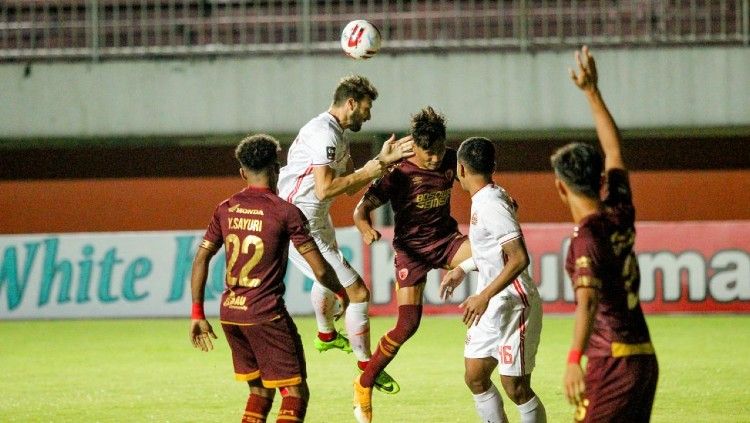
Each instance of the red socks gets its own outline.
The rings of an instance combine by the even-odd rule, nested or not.
[[[401,345],[415,333],[419,326],[421,320],[422,310],[422,305],[400,305],[396,326],[379,340],[378,346],[364,372],[360,378],[360,382],[363,387],[372,387],[378,374],[387,366],[397,353]]]
[[[303,422],[305,417],[307,404],[303,399],[298,397],[287,396],[282,399],[281,407],[278,414],[277,423]]]
[[[242,419],[242,423],[266,423],[266,418],[273,404],[273,399],[254,394],[250,394],[247,403],[245,411]]]

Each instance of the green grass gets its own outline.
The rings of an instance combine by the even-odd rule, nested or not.
[[[188,340],[188,320],[117,320],[0,322],[0,422],[204,422],[239,421],[247,395],[246,385],[234,381],[229,351],[222,333],[214,351],[205,354],[193,349]],[[660,363],[660,378],[652,422],[750,422],[750,316],[651,316],[649,322]],[[470,394],[463,384],[463,347],[464,329],[456,317],[425,317],[418,333],[406,344],[388,370],[402,384],[402,392],[393,397],[374,393],[374,418],[380,422],[477,422]],[[307,342],[309,382],[312,394],[307,422],[351,422],[351,382],[355,374],[354,356],[335,351],[318,354]],[[561,387],[562,371],[572,329],[571,316],[547,316],[532,384],[546,406],[550,423],[571,421],[572,409],[563,398]],[[393,324],[393,318],[379,318],[372,321],[373,343]],[[312,318],[297,318],[298,327],[307,341],[315,331]],[[505,404],[511,422],[518,422],[518,412],[506,397]]]

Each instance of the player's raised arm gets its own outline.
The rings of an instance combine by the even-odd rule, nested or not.
[[[606,105],[598,88],[598,77],[595,60],[586,45],[581,50],[575,52],[575,58],[577,65],[577,71],[569,69],[570,76],[574,83],[585,93],[594,118],[598,138],[605,156],[605,171],[617,168],[621,169],[625,168],[621,153],[621,137],[615,122]]]
[[[191,281],[192,305],[193,308],[191,318],[190,338],[194,347],[204,351],[208,351],[214,349],[210,338],[217,338],[212,329],[210,323],[206,320],[203,307],[204,301],[204,295],[209,265],[211,259],[218,249],[199,247],[193,262]]]

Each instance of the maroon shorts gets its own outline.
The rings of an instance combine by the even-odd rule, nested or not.
[[[302,343],[295,324],[289,315],[286,314],[274,320],[251,325],[242,325],[221,323],[231,350],[236,380],[243,381],[249,381],[260,379],[264,387],[269,388],[297,385],[306,380],[306,367]]]
[[[658,363],[655,355],[634,355],[623,357],[590,357],[586,369],[585,384],[586,388],[583,403],[576,411],[574,421],[579,422],[613,422],[632,423],[649,422],[658,379]]]
[[[417,252],[410,250],[394,247],[395,252],[394,261],[395,266],[397,287],[410,287],[425,282],[427,273],[433,269],[446,267],[461,246],[468,237],[459,233],[458,232],[435,243],[427,250]]]

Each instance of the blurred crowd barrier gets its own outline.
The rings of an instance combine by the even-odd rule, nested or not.
[[[191,304],[190,279],[192,261],[204,231],[156,231],[146,232],[40,234],[0,236],[0,319],[182,316],[188,318]],[[640,301],[646,313],[750,313],[750,221],[712,222],[645,222],[637,224],[636,251],[641,272]],[[574,310],[573,286],[563,270],[572,224],[555,224],[526,224],[522,226],[531,261],[531,275],[538,285],[546,313],[568,313]],[[337,228],[337,240],[344,255],[371,288],[371,313],[375,315],[394,315],[397,309],[394,286],[393,251],[390,244],[393,234],[393,227],[381,228],[385,239],[366,247],[355,227]],[[426,314],[455,314],[460,312],[458,305],[477,289],[476,271],[472,273],[446,303],[440,298],[439,287],[442,271],[429,272],[424,297]],[[287,308],[295,315],[307,315],[313,313],[309,293],[313,282],[290,265],[285,279]],[[225,276],[223,248],[212,261],[206,289],[206,314],[218,315]],[[468,226],[462,225],[461,229],[465,234]]]
[[[255,53],[339,52],[340,31],[348,21],[363,18],[375,23],[383,33],[386,51],[394,52],[418,49],[444,50],[473,48],[514,49],[518,50],[568,48],[582,44],[620,46],[734,44],[747,46],[750,39],[749,0],[492,0],[346,1],[332,0],[302,1],[280,0],[265,1],[237,0],[2,0],[0,4],[0,61],[65,58],[90,59],[117,57],[161,57]]]

